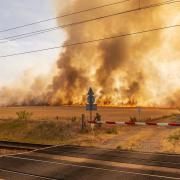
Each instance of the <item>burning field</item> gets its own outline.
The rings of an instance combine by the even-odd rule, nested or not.
[[[150,152],[163,152],[180,153],[180,130],[178,126],[180,121],[180,41],[180,2],[167,0],[125,0],[121,2],[106,0],[65,0],[52,0],[52,4],[55,15],[64,17],[54,19],[58,27],[53,29],[60,29],[60,34],[65,38],[63,42],[58,41],[59,45],[55,47],[51,47],[7,55],[0,57],[5,57],[35,53],[43,53],[53,49],[60,49],[56,61],[44,75],[36,76],[33,68],[27,69],[19,79],[13,77],[11,83],[4,84],[0,81],[0,140],[45,144],[51,144],[62,145],[66,144],[88,146],[124,150],[132,150]],[[98,113],[96,119],[94,110],[93,117],[85,108],[87,101],[90,108],[97,103]],[[0,155],[13,153],[6,149],[0,149]],[[87,98],[87,92],[90,86],[94,92],[91,97]],[[98,124],[90,124],[89,120],[103,121]],[[12,65],[15,72],[17,67]],[[29,35],[36,35],[36,33],[29,33]],[[41,58],[43,63],[48,62]],[[111,121],[120,121],[117,124]],[[16,36],[23,38],[22,34]],[[50,37],[49,42],[54,38]]]
[[[95,42],[84,45],[80,45],[63,48],[60,50],[60,54],[53,72],[45,77],[22,77],[25,80],[15,85],[11,84],[6,86],[1,85],[0,92],[0,106],[33,105],[38,105],[85,104],[87,89],[91,86],[95,91],[98,105],[129,106],[171,107],[180,107],[180,62],[179,27],[167,29],[118,38]],[[113,16],[96,21],[96,20],[62,29],[67,35],[64,45],[86,41],[135,32],[177,24],[180,20],[179,12],[180,8],[178,3],[169,4],[165,3],[155,7]],[[137,8],[140,4],[135,0],[131,0],[122,4],[101,8],[101,10],[97,9],[90,12],[84,12],[83,15],[68,16],[58,19],[58,24],[60,25],[72,23],[121,12]],[[57,15],[67,14],[69,12],[74,12],[107,4],[107,0],[93,0],[89,1],[75,0],[68,0],[63,2],[55,1]],[[153,4],[166,2],[162,0],[141,1],[141,7],[149,6]]]

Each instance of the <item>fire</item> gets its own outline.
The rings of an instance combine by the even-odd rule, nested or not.
[[[119,38],[89,44],[70,47],[63,49],[57,62],[57,72],[51,80],[43,79],[47,86],[43,86],[43,92],[36,96],[33,89],[17,89],[13,88],[12,92],[26,92],[21,99],[15,98],[9,94],[5,94],[6,89],[0,89],[0,97],[4,99],[4,104],[10,104],[14,103],[19,104],[27,103],[56,105],[61,104],[86,104],[86,95],[88,87],[92,86],[96,93],[97,103],[101,105],[130,106],[164,106],[175,107],[180,106],[180,62],[179,27],[164,30]],[[134,32],[176,24],[180,23],[180,7],[179,3],[174,3],[138,11],[90,22],[75,26],[69,27],[64,30],[68,36],[65,44],[101,38],[119,34]],[[87,12],[80,15],[66,17],[57,21],[60,25],[114,13],[126,10],[133,9],[138,6],[138,1],[132,0],[122,4]],[[108,3],[104,0],[93,0],[89,1],[75,0],[69,0],[60,5],[61,1],[56,1],[58,5],[58,14],[64,14],[102,5]],[[140,6],[147,6],[156,2],[152,1],[146,2],[142,1]]]

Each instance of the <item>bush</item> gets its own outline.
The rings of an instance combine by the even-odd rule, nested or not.
[[[130,117],[130,122],[136,122],[137,121],[136,117],[132,116],[134,117]]]
[[[114,128],[110,128],[106,130],[106,133],[109,134],[118,134],[118,131],[116,127],[112,127]]]
[[[180,141],[180,133],[176,133],[174,134],[169,136],[168,139],[170,141]]]
[[[148,118],[147,119],[146,117],[145,122],[148,122],[154,120],[150,117]]]
[[[17,116],[18,116],[18,120],[29,120],[33,114],[34,113],[32,113],[25,111],[19,111],[21,112],[16,112]]]
[[[71,121],[72,123],[76,122],[77,118],[75,116],[71,118]]]
[[[115,148],[118,150],[123,150],[123,147],[120,145],[119,145]]]

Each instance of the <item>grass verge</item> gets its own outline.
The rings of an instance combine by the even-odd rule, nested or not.
[[[163,142],[163,151],[168,152],[180,153],[180,128],[173,130],[170,134]]]
[[[51,144],[60,144],[69,139],[74,138],[75,134],[79,132],[79,124],[76,122],[69,122],[62,121],[58,122],[54,122],[48,121],[50,122],[44,121],[27,121],[13,120],[9,120],[11,121],[6,121],[0,122],[0,139],[3,140],[34,143]]]

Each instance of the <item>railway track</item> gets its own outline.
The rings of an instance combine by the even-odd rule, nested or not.
[[[44,145],[38,144],[20,143],[16,142],[0,141],[0,148],[5,148],[19,150],[25,150],[28,152],[20,153],[15,153],[15,155],[20,156],[32,153],[34,152],[55,155],[60,155],[76,157],[81,157],[94,159],[103,160],[109,160],[117,162],[124,162],[124,163],[128,162],[136,164],[138,162],[137,161],[141,160],[140,164],[157,166],[162,165],[160,166],[171,167],[176,167],[180,168],[180,155],[176,154],[153,153],[144,152],[128,151],[113,150],[109,149],[105,149],[90,147],[86,147],[67,145],[62,146]]]
[[[36,174],[27,173],[13,170],[0,168],[0,172],[4,172],[10,174],[8,173],[13,174],[14,174],[27,177],[40,179],[45,180],[64,180],[59,178],[54,178],[45,176],[41,176]]]
[[[35,166],[39,167],[39,165],[37,166],[36,163],[39,164],[47,166],[51,167],[59,165],[60,166],[65,166],[65,168],[69,168],[71,169],[76,168],[80,169],[78,168],[89,170],[96,170],[105,172],[109,173],[112,172],[120,174],[134,176],[134,175],[139,176],[144,178],[142,179],[147,178],[148,180],[151,178],[165,179],[178,180],[180,179],[177,175],[173,176],[172,174],[162,173],[158,174],[150,172],[139,172],[127,170],[122,170],[114,168],[113,169],[109,167],[107,168],[103,166],[104,167],[93,166],[95,165],[89,164],[90,165],[85,164],[81,164],[62,162],[53,161],[38,159],[30,158],[12,157],[8,157],[6,158],[14,159],[14,162],[12,161],[14,163],[19,161],[24,163],[25,162],[34,162],[34,166]],[[57,178],[52,176],[54,175],[50,175],[53,177],[44,176],[33,173],[22,172],[20,171],[9,169],[0,168],[0,174],[1,176],[1,171],[9,173],[14,174],[20,175],[27,176],[40,179],[59,179],[59,180],[64,179],[66,178]],[[39,174],[39,171],[35,171],[38,172]]]
[[[136,176],[143,179],[149,179],[149,177],[160,179],[180,179],[180,155],[178,154],[151,153],[147,152],[142,152],[119,150],[108,149],[89,147],[85,147],[69,145],[55,145],[57,146],[49,145],[34,144],[2,141],[0,141],[0,148],[4,148],[20,150],[27,150],[22,153],[18,153],[2,156],[0,158],[0,177],[9,177],[11,174],[14,179],[15,175],[17,178],[24,177],[24,179],[64,179],[60,177],[66,177],[67,175],[71,177],[71,173],[73,172],[72,177],[77,176],[79,178],[83,173],[83,169],[88,172],[87,174],[92,173],[92,177],[96,174],[104,172],[103,175],[108,177],[110,173],[111,174],[116,174],[116,176],[124,177],[128,177]],[[65,157],[67,160],[59,160],[55,158]],[[78,159],[84,160],[80,162],[76,162],[77,158]],[[136,167],[134,170],[128,167]],[[147,170],[142,171],[144,170],[139,167],[143,167]],[[88,160],[91,160],[91,163],[88,163]],[[87,163],[83,161],[87,159]],[[116,164],[115,165],[110,166],[110,164]],[[104,161],[106,164],[105,166]]]

